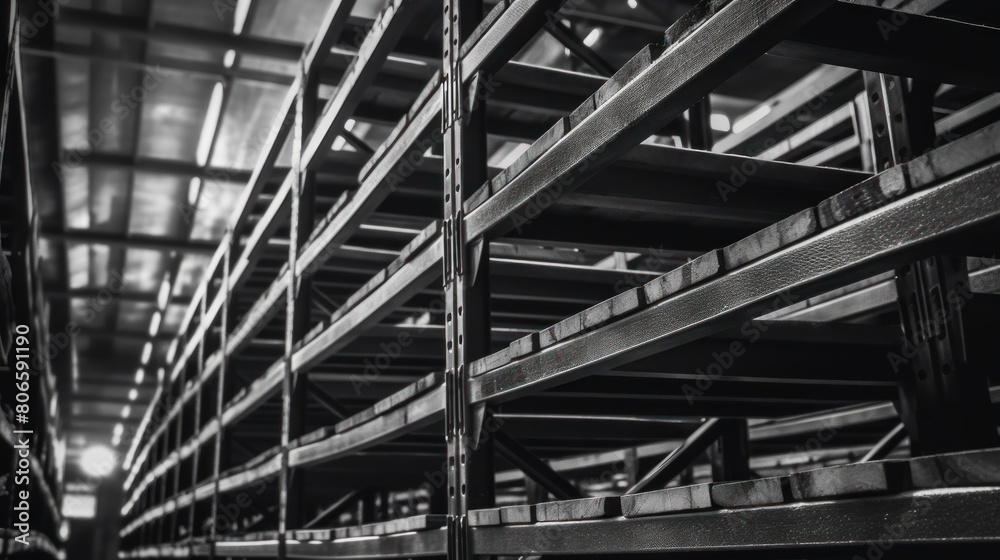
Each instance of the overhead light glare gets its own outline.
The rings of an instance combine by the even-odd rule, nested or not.
[[[196,160],[199,167],[203,167],[207,164],[213,141],[220,118],[223,98],[224,88],[222,82],[216,82],[212,92],[199,140],[196,155]]]
[[[149,336],[154,336],[158,333],[160,326],[162,318],[162,313],[159,311],[154,312],[150,325],[149,332]]]
[[[772,110],[769,105],[762,105],[743,117],[737,120],[733,125],[732,129],[734,133],[739,133],[746,130],[770,114]]]
[[[731,124],[730,120],[726,115],[719,113],[713,113],[710,118],[710,125],[713,130],[720,132],[729,132],[731,128]]]
[[[234,14],[234,19],[233,32],[235,35],[239,35],[243,32],[247,19],[251,3],[251,0],[239,0],[236,6]]]
[[[147,341],[144,346],[141,358],[141,362],[144,366],[148,363],[151,357],[152,349],[152,342]]]
[[[94,478],[103,478],[112,473],[117,466],[118,458],[116,453],[109,448],[103,445],[96,445],[85,450],[81,457],[80,462],[81,466],[85,473]]]

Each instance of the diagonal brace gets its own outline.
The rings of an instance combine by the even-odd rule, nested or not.
[[[677,476],[722,435],[724,425],[722,420],[718,418],[712,418],[701,425],[683,444],[672,451],[659,463],[654,467],[638,482],[629,489],[625,494],[634,494],[642,491],[658,479],[665,483]]]
[[[334,415],[339,420],[343,420],[347,418],[351,415],[340,403],[314,382],[310,382],[308,385],[309,392],[315,399],[321,405]]]
[[[863,458],[857,461],[861,463],[880,460],[888,456],[908,435],[904,423],[899,423],[878,442]]]
[[[558,500],[566,500],[582,498],[582,494],[578,488],[558,473],[549,465],[507,434],[499,430],[495,435],[495,444],[497,453],[503,458],[520,470],[550,493]]]

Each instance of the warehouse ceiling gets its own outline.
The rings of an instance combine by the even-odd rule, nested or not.
[[[304,43],[313,36],[332,0],[58,0],[59,12],[54,17],[41,10],[22,22],[33,178],[38,193],[42,236],[42,273],[46,285],[55,351],[53,365],[60,380],[61,406],[70,462],[93,444],[127,447],[177,343],[175,338],[190,301],[252,169],[292,77]],[[692,0],[588,0],[568,3],[560,16],[578,38],[615,69],[645,44],[659,41],[665,28],[694,5]],[[759,61],[773,81],[735,77],[712,102],[728,123],[814,67],[797,61],[765,59]],[[381,143],[411,99],[388,86],[373,88],[370,111],[347,127],[352,136],[339,138],[330,149],[352,151]],[[420,85],[437,69],[438,47],[432,21],[413,26],[400,44],[403,55],[389,57],[395,76],[407,76]],[[540,35],[518,56],[521,62],[592,74],[601,72],[550,35]],[[332,57],[349,61],[355,45],[385,1],[358,0],[348,29]],[[502,167],[525,146],[503,141],[493,144],[491,164]],[[544,117],[520,108],[519,120],[544,122]],[[289,166],[287,145],[277,165]],[[329,98],[334,85],[325,85],[319,95]]]

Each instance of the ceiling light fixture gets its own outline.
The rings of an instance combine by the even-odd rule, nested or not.
[[[80,459],[80,464],[85,473],[94,478],[104,478],[113,472],[117,465],[118,459],[116,453],[107,447],[102,445],[96,445],[85,450]]]
[[[164,278],[159,291],[157,298],[158,309],[163,309],[166,307],[170,292],[171,286],[169,272]]]
[[[151,357],[152,349],[152,342],[147,341],[143,348],[141,359],[141,363],[144,365],[148,363]]]
[[[202,129],[197,148],[196,157],[197,165],[200,167],[207,165],[215,134],[219,121],[221,115],[224,87],[221,82],[216,82],[212,92]]]
[[[730,119],[726,115],[719,113],[713,113],[710,118],[710,125],[713,130],[721,132],[729,132],[731,128],[731,124]]]
[[[159,311],[154,312],[150,325],[149,332],[149,336],[155,336],[159,330],[162,318],[162,313]]]
[[[236,35],[241,35],[246,23],[251,3],[251,0],[239,0],[235,8],[234,15],[233,33]]]

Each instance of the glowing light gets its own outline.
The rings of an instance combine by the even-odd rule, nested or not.
[[[588,47],[592,47],[600,39],[601,33],[601,28],[595,28],[584,38],[583,43]]]
[[[243,32],[247,19],[251,3],[251,0],[239,0],[234,11],[234,17],[233,32],[235,35],[239,35]]]
[[[227,69],[232,68],[235,62],[236,54],[236,50],[228,50],[224,56],[224,64]]]
[[[118,460],[117,454],[108,447],[102,445],[99,445],[88,448],[82,455],[80,461],[81,466],[85,473],[96,478],[102,478],[107,476],[113,472],[117,466]]]
[[[194,177],[189,181],[188,200],[188,205],[193,206],[197,203],[200,190],[202,182],[200,177]]]
[[[196,152],[196,160],[199,167],[206,166],[221,113],[224,89],[222,82],[216,82],[212,92]]]
[[[628,0],[628,4],[631,9],[635,9],[638,7],[638,3],[637,0]]]
[[[128,398],[131,401],[135,401],[138,396],[138,390],[134,388],[133,388],[129,391]]]
[[[137,369],[135,376],[135,382],[137,385],[141,385],[143,383],[145,375],[145,370],[141,367]]]
[[[115,437],[119,437],[123,434],[124,430],[124,425],[121,423],[119,423],[114,426],[113,434]]]
[[[710,125],[712,129],[721,132],[729,132],[731,128],[731,124],[730,120],[726,115],[718,113],[713,113],[710,118]]]
[[[130,405],[125,405],[122,410],[121,417],[124,419],[128,419],[131,415],[132,409]]]
[[[86,494],[68,493],[63,496],[62,513],[65,519],[94,519],[96,512],[96,496],[92,494]]]
[[[159,329],[162,318],[162,313],[159,311],[154,312],[150,325],[149,332],[149,336],[155,336]]]
[[[158,308],[162,309],[166,307],[168,299],[170,294],[171,288],[171,284],[169,274],[164,278],[162,283],[158,294],[157,299]]]
[[[147,341],[144,346],[141,358],[141,363],[144,365],[148,363],[151,356],[152,348],[152,343]],[[151,332],[151,335],[156,334]]]

